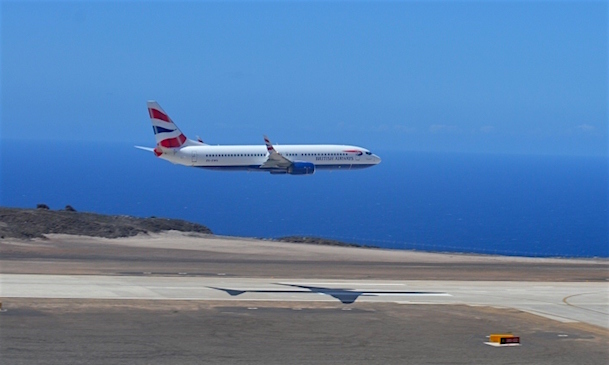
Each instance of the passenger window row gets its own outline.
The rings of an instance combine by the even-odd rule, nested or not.
[[[266,154],[206,154],[205,157],[261,157],[266,156]]]
[[[285,156],[290,156],[297,157],[298,155],[303,156],[345,156],[349,154],[345,153],[305,153],[301,154],[291,153],[285,153],[287,154],[280,153],[280,155]],[[266,156],[266,154],[205,154],[205,157],[262,157]],[[370,151],[365,154],[371,155]]]

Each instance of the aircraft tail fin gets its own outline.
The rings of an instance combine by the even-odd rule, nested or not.
[[[148,110],[150,117],[157,144],[157,148],[155,148],[155,154],[159,155],[163,149],[172,148],[179,148],[184,146],[201,145],[206,145],[197,135],[197,141],[189,139],[185,136],[167,114],[156,101],[151,100],[147,102]]]
[[[160,106],[156,101],[148,101],[147,106],[156,140],[157,147],[166,148],[179,148],[186,144],[188,140],[186,136],[181,132],[177,126]]]

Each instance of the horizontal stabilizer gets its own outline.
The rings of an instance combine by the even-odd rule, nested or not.
[[[154,148],[139,146],[133,146],[136,148],[152,152],[154,152]]]

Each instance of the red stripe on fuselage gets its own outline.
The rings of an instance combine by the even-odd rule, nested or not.
[[[149,113],[151,118],[161,120],[167,122],[171,122],[171,121],[167,115],[160,111],[156,109],[149,108]]]

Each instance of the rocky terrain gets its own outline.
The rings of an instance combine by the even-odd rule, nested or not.
[[[29,239],[34,238],[44,238],[46,234],[63,234],[110,238],[114,238],[135,236],[142,233],[155,233],[172,230],[184,232],[194,232],[208,234],[212,234],[211,230],[206,226],[182,220],[152,217],[144,218],[122,215],[107,215],[84,212],[78,212],[72,206],[68,205],[62,210],[52,210],[45,204],[38,204],[36,209],[29,209],[0,207],[0,239],[7,238]],[[370,247],[317,237],[295,236],[288,236],[274,239],[281,242],[299,243],[347,247]]]
[[[43,238],[45,234],[55,233],[110,238],[126,237],[135,236],[142,233],[155,233],[171,230],[212,234],[208,227],[198,224],[176,219],[159,218],[155,217],[143,218],[122,215],[114,216],[92,213],[76,212],[70,205],[64,210],[51,210],[42,204],[36,209],[6,208],[0,206],[0,238],[18,238],[22,239]]]
[[[377,248],[379,247],[375,246],[367,246],[339,241],[317,237],[297,236],[287,236],[285,237],[277,238],[276,241],[294,243],[314,244],[331,246],[350,247]]]

